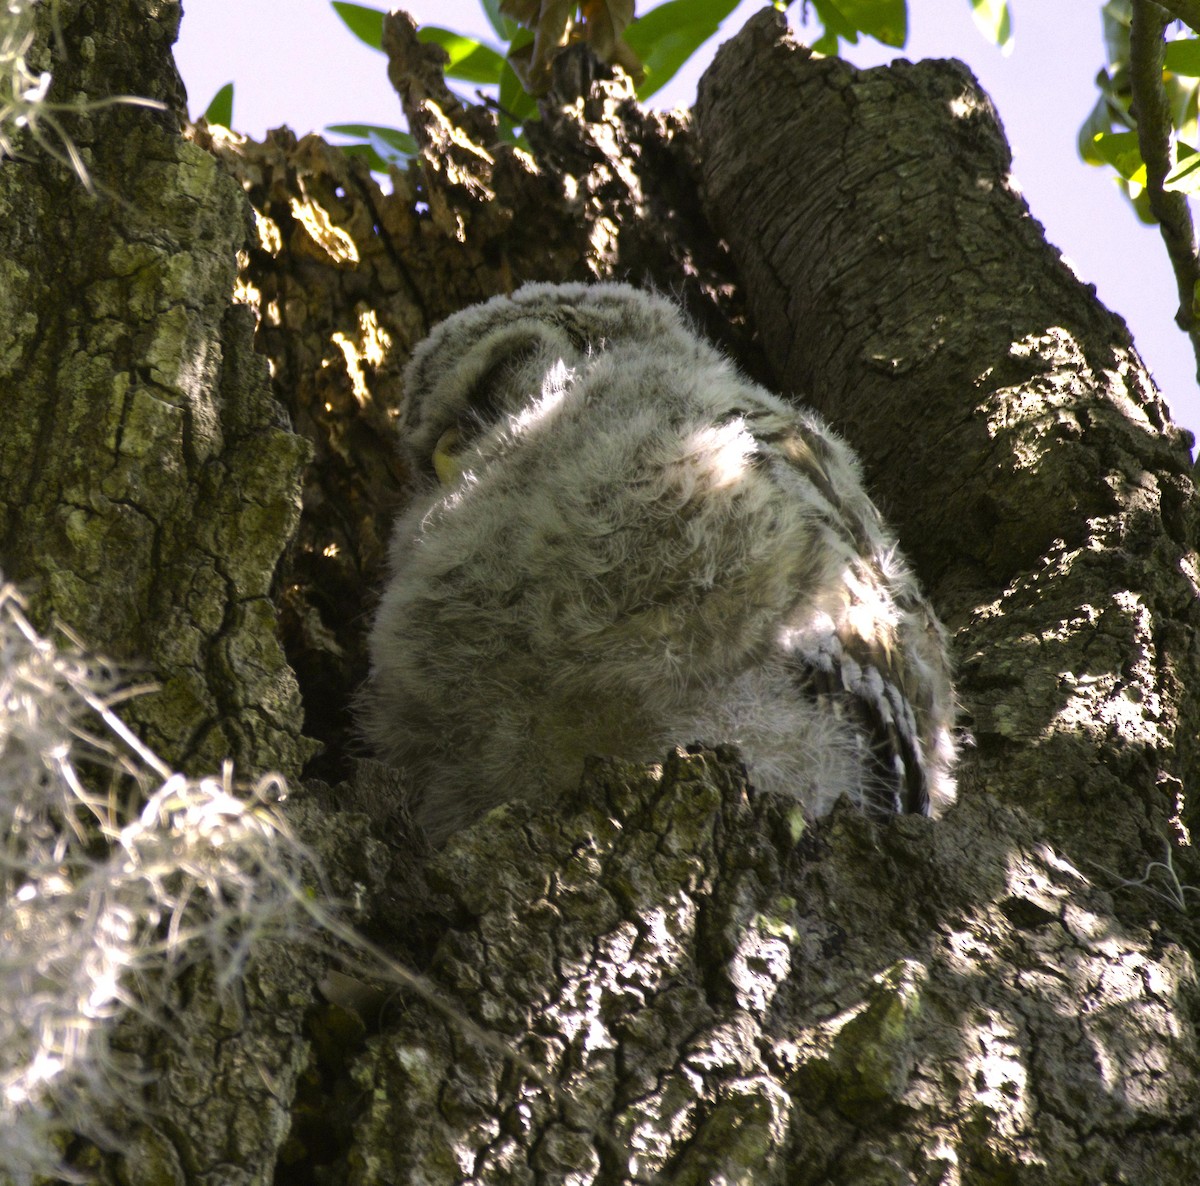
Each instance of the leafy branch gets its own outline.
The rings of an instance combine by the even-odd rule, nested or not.
[[[1190,337],[1200,373],[1200,264],[1187,197],[1200,191],[1200,152],[1196,151],[1200,102],[1200,37],[1167,35],[1174,19],[1185,19],[1200,29],[1200,0],[1109,0],[1103,9],[1107,65],[1096,77],[1101,96],[1079,132],[1079,153],[1087,163],[1114,167],[1136,212],[1145,223],[1158,223],[1175,276],[1179,300],[1176,322]]]
[[[567,48],[583,44],[603,63],[619,67],[634,79],[638,98],[645,101],[669,82],[735,9],[739,0],[669,0],[637,15],[634,0],[479,0],[498,42],[492,45],[437,26],[421,26],[420,40],[440,45],[447,53],[446,78],[498,88],[501,137],[515,141],[524,122],[537,118],[536,100],[549,92],[554,59]],[[836,54],[843,41],[854,44],[864,35],[894,47],[902,47],[907,39],[907,0],[804,0],[805,15],[811,10],[823,27],[812,48],[824,54]],[[344,150],[366,156],[372,169],[382,171],[411,157],[416,149],[407,132],[365,124],[333,125],[327,130],[358,138]],[[383,11],[363,5],[333,0],[333,9],[356,37],[381,51]],[[1008,0],[968,0],[979,29],[1002,50],[1012,45]],[[790,0],[763,0],[782,10]]]
[[[1175,321],[1190,337],[1200,373],[1200,328],[1197,321],[1197,302],[1200,297],[1200,267],[1193,224],[1186,197],[1180,190],[1167,188],[1167,180],[1172,174],[1171,145],[1173,126],[1171,106],[1163,83],[1167,51],[1166,30],[1171,18],[1165,7],[1146,0],[1134,0],[1130,30],[1130,71],[1131,109],[1135,118],[1138,149],[1145,166],[1145,188],[1151,213],[1156,219],[1174,271],[1180,302]],[[1189,3],[1181,7],[1198,7]]]

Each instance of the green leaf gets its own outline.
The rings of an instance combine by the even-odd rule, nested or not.
[[[818,39],[812,43],[810,48],[817,54],[828,57],[837,56],[840,51],[840,40],[837,35],[826,28]]]
[[[372,172],[386,174],[392,162],[387,161],[368,144],[364,143],[351,143],[347,144],[335,145],[344,155],[350,158],[361,157],[366,161],[368,169]]]
[[[517,22],[502,14],[500,10],[501,0],[481,0],[482,7],[493,30],[498,38],[506,43],[512,40],[520,26]]]
[[[1130,202],[1139,221],[1149,226],[1157,225],[1158,220],[1151,210],[1149,192],[1144,188],[1139,187],[1133,192],[1126,185],[1126,196]]]
[[[537,117],[537,104],[535,99],[526,92],[520,79],[507,59],[501,75],[498,101],[501,112],[501,132],[516,137],[512,127],[521,125],[528,119]],[[521,27],[509,45],[509,52],[531,45],[534,40],[534,31]]]
[[[1145,187],[1146,181],[1146,168],[1141,156],[1136,132],[1132,131],[1097,133],[1093,138],[1093,149],[1098,160],[1112,166],[1124,180],[1136,185]]]
[[[813,6],[828,31],[851,42],[855,42],[860,31],[884,44],[894,47],[903,47],[907,38],[907,0],[813,0]]]
[[[1011,52],[1013,45],[1013,37],[1008,0],[970,0],[976,25],[984,36],[1006,55]]]
[[[528,119],[534,119],[538,113],[538,103],[532,95],[528,95],[514,69],[505,61],[504,70],[500,76],[500,120],[508,119],[509,125],[520,125]]]
[[[367,124],[339,124],[327,126],[326,130],[337,134],[367,138],[377,138],[398,152],[412,155],[416,150],[416,143],[411,134],[402,130],[383,126]]]
[[[1200,77],[1200,39],[1192,38],[1185,38],[1168,42],[1166,47],[1165,68],[1172,73],[1188,77]]]
[[[638,97],[644,100],[668,82],[701,45],[718,32],[721,22],[737,7],[738,0],[669,0],[634,21],[626,30],[625,40],[641,61],[645,72],[645,79],[638,89]]]
[[[1102,25],[1107,61],[1112,65],[1127,63],[1129,59],[1129,42],[1131,19],[1131,0],[1111,0],[1102,7]]]
[[[446,77],[487,85],[498,85],[505,62],[504,56],[492,48],[472,39],[436,26],[423,26],[417,31],[421,42],[437,44],[448,52],[449,58],[445,71]]]
[[[1078,135],[1077,147],[1081,159],[1089,165],[1098,165],[1104,163],[1098,152],[1095,142],[1097,136],[1105,134],[1111,131],[1113,119],[1109,103],[1106,97],[1102,94],[1081,126]]]
[[[840,5],[833,0],[813,0],[813,7],[824,28],[820,43],[827,43],[831,37],[835,47],[840,39],[853,44],[858,44],[858,29],[843,15]],[[828,53],[826,49],[821,49],[817,52]]]
[[[1180,159],[1167,175],[1163,185],[1164,190],[1194,193],[1200,191],[1200,153],[1183,144],[1178,144]]]
[[[384,11],[338,0],[333,0],[332,7],[347,26],[357,37],[373,49],[382,50],[382,27]]]
[[[626,29],[626,40],[632,47],[634,35],[647,41],[656,39],[680,24],[708,24],[715,31],[737,6],[739,0],[667,0],[639,17]]]
[[[203,114],[203,118],[211,125],[218,125],[228,128],[232,128],[232,117],[234,86],[232,81],[222,86],[216,93]]]
[[[326,126],[326,131],[340,135],[361,138],[362,143],[339,146],[350,155],[364,155],[368,157],[369,166],[373,171],[386,172],[389,164],[403,164],[416,155],[418,146],[410,133],[390,127],[366,124],[339,124]]]

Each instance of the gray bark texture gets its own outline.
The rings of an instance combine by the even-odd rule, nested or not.
[[[1067,269],[1008,180],[1009,154],[992,106],[960,63],[923,63],[862,72],[806,53],[766,11],[720,51],[689,118],[642,113],[622,78],[599,78],[578,95],[561,79],[525,154],[497,140],[494,115],[456,100],[403,15],[384,23],[391,72],[422,154],[386,196],[359,162],[281,130],[260,146],[201,126],[183,140],[165,115],[115,109],[80,122],[97,181],[126,198],[89,197],[57,166],[0,164],[4,384],[15,413],[1,443],[0,562],[92,643],[188,689],[203,710],[142,721],[169,755],[208,760],[223,745],[241,760],[295,771],[303,748],[268,597],[305,699],[307,730],[327,745],[295,812],[367,935],[425,980],[400,992],[357,962],[315,992],[321,960],[264,950],[236,1017],[222,1011],[200,977],[178,1003],[184,1040],[166,1054],[131,1036],[156,1073],[147,1115],[127,1118],[129,1139],[82,1158],[95,1180],[122,1186],[345,1183],[787,1183],[791,1186],[1059,1186],[1200,1181],[1195,802],[1200,721],[1195,497],[1186,435],[1173,426],[1124,328]],[[955,637],[965,727],[959,804],[938,822],[905,816],[883,826],[845,807],[813,825],[749,786],[733,749],[678,750],[650,769],[597,758],[566,802],[501,808],[430,855],[408,827],[395,774],[350,758],[348,701],[363,672],[362,635],[389,527],[407,481],[389,437],[403,361],[432,324],[454,309],[527,279],[625,278],[671,290],[751,374],[816,405],[862,453],[874,489]],[[102,6],[63,0],[69,56],[55,65],[69,92],[177,95],[168,53],[177,6],[129,0]],[[278,398],[313,451],[295,524],[299,440],[279,424],[232,287],[241,248],[240,298],[253,309]],[[250,240],[233,175],[258,219]]]

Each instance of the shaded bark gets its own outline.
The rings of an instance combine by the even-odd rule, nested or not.
[[[220,1089],[217,1101],[168,1064],[155,1090],[160,1114],[96,1174],[118,1182],[539,1182],[1040,1183],[1195,1182],[1200,1165],[1197,930],[1189,914],[1132,882],[1167,852],[1184,883],[1200,884],[1189,846],[1197,728],[1195,505],[1185,436],[1172,427],[1123,327],[1064,266],[1007,182],[1008,153],[987,101],[960,65],[940,63],[866,71],[807,57],[770,12],[755,19],[713,63],[690,122],[642,114],[619,79],[597,80],[581,103],[547,107],[530,156],[497,141],[493,116],[457,102],[402,17],[386,23],[392,73],[423,154],[391,193],[315,138],[276,133],[264,145],[194,133],[245,186],[259,218],[240,278],[282,401],[313,449],[296,543],[279,586],[283,629],[331,781],[351,771],[346,704],[362,670],[362,634],[391,514],[405,494],[389,435],[402,363],[432,322],[455,308],[526,280],[618,275],[672,290],[751,372],[813,399],[863,453],[874,486],[957,637],[962,702],[975,742],[964,754],[960,804],[939,822],[903,817],[883,827],[845,808],[813,826],[748,786],[733,751],[668,755],[660,771],[597,760],[576,795],[559,804],[502,808],[430,858],[405,826],[401,786],[367,766],[333,793],[314,785],[301,810],[339,889],[363,902],[362,924],[451,1000],[458,1022],[416,992],[372,1010],[339,997],[321,1004],[289,955],[266,956],[249,1000],[251,1043],[199,991],[180,1006],[195,1023],[194,1054]],[[105,594],[78,624],[85,633],[118,621],[118,581],[85,551],[55,551],[30,527],[78,502],[57,468],[62,490],[6,510],[3,558],[55,593],[70,577]],[[217,180],[201,226],[146,206],[138,216],[229,262],[244,230],[235,188]],[[249,381],[202,386],[228,442],[293,440],[262,420],[264,388]],[[73,354],[29,331],[1,356],[36,401],[64,389]],[[146,561],[150,585],[214,552],[194,525],[197,503],[178,495],[176,548]],[[169,674],[158,639],[174,622],[147,592],[132,652]],[[168,162],[210,160],[155,117],[120,112],[122,137],[147,124]],[[240,311],[225,311],[233,273],[213,265],[202,327],[237,325]],[[5,165],[0,176],[38,229],[53,222],[40,194]],[[28,281],[53,275],[40,230],[13,245]],[[56,294],[57,325],[91,326],[81,284]],[[265,591],[282,536],[254,528],[259,581]],[[87,232],[136,240],[123,207],[108,206]],[[164,37],[154,69],[120,85],[137,91],[168,78]],[[175,405],[189,424],[197,389],[174,381]],[[112,19],[132,27],[159,12],[126,3]],[[107,319],[111,332],[142,323],[129,301]],[[246,621],[264,654],[274,645],[270,620]],[[245,522],[240,504],[210,515],[223,531]],[[100,388],[125,372],[94,351]],[[235,670],[224,693],[238,703],[252,685]],[[147,321],[170,326],[172,302],[161,300]],[[110,439],[96,436],[91,457],[112,458]],[[243,1140],[231,1118],[261,1117]],[[74,456],[50,435],[46,456]],[[220,339],[226,362],[245,338]]]

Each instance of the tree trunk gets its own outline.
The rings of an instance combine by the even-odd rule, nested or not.
[[[193,994],[193,1053],[151,1087],[157,1112],[126,1122],[134,1138],[94,1162],[97,1181],[150,1183],[653,1182],[1192,1184],[1200,1177],[1200,1065],[1191,891],[1198,720],[1196,508],[1185,436],[1169,420],[1122,325],[1071,275],[1007,181],[1008,151],[987,99],[957,62],[860,70],[809,58],[770,11],[753,19],[707,71],[692,121],[642,113],[619,78],[595,81],[581,103],[546,107],[531,156],[497,142],[490,114],[455,101],[404,17],[384,24],[392,71],[422,156],[385,196],[366,171],[314,138],[274,132],[262,146],[198,129],[188,144],[165,117],[117,108],[92,114],[86,128],[98,198],[50,163],[4,163],[3,375],[17,413],[0,449],[4,491],[0,562],[95,645],[141,663],[207,708],[138,720],[173,758],[297,769],[302,752],[268,605],[272,590],[321,759],[302,812],[338,887],[367,886],[363,926],[435,987],[373,1011],[340,993],[321,1005],[287,953],[265,953],[243,1032]],[[876,492],[955,636],[966,725],[959,804],[939,822],[904,816],[883,827],[846,807],[814,825],[748,787],[734,750],[668,754],[660,770],[597,759],[567,802],[501,809],[430,857],[408,833],[394,777],[350,758],[348,700],[363,673],[363,628],[405,476],[389,441],[399,373],[413,345],[446,312],[526,280],[619,276],[672,291],[751,374],[812,400],[859,449]],[[119,90],[174,98],[170,4],[112,3],[99,28],[93,4],[62,0],[67,50],[55,83],[96,96]],[[272,419],[271,397],[230,293],[247,223],[237,191],[198,143],[244,185],[258,217],[240,276],[281,401],[312,449],[298,531],[274,586],[271,572],[289,536],[299,442]],[[220,1068],[216,1096],[198,1095],[196,1066]],[[227,1117],[265,1115],[245,1137]]]
[[[30,62],[53,73],[50,103],[125,94],[161,100],[165,111],[119,105],[59,114],[57,122],[85,162],[94,193],[28,133],[19,138],[19,156],[0,165],[0,373],[7,419],[0,440],[0,564],[31,595],[37,620],[66,623],[102,654],[159,683],[159,691],[135,700],[127,710],[149,744],[167,760],[189,769],[213,770],[230,757],[246,772],[271,768],[297,775],[311,747],[300,738],[300,694],[275,635],[272,580],[279,557],[295,530],[304,442],[285,428],[253,345],[251,319],[229,301],[248,215],[237,186],[208,155],[178,136],[182,89],[169,52],[179,22],[179,6],[159,0],[105,4],[63,0],[43,7]],[[65,157],[68,144],[47,124],[42,132],[56,156]],[[52,34],[52,12],[62,32],[61,44]]]
[[[1149,853],[1190,818],[1191,805],[1174,793],[1195,781],[1195,597],[1192,557],[1195,517],[1188,434],[1175,428],[1123,326],[1068,269],[1010,185],[1008,149],[989,102],[960,63],[926,63],[860,72],[834,59],[812,61],[767,13],[725,49],[704,79],[696,111],[707,207],[738,268],[764,349],[785,386],[808,394],[864,456],[876,491],[947,621],[959,628],[960,690],[976,742],[965,776],[1027,811],[1077,861],[1115,866],[1133,850]],[[769,107],[758,101],[761,88],[779,99]]]

